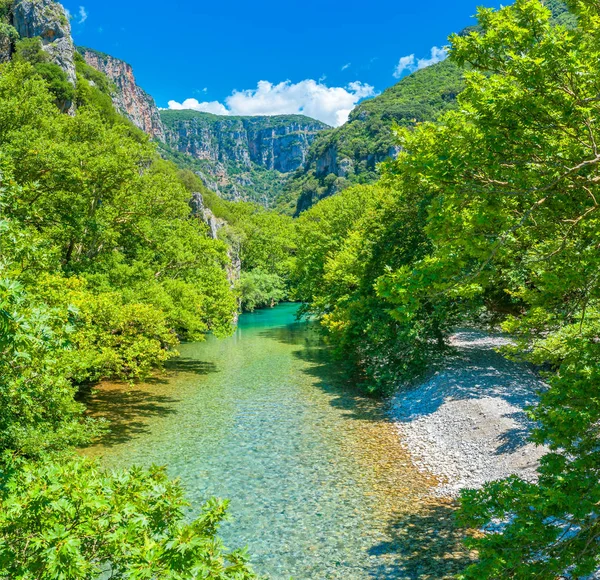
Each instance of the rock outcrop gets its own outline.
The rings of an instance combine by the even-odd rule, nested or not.
[[[202,194],[198,192],[194,192],[189,203],[191,210],[193,216],[199,218],[209,227],[210,233],[210,237],[215,240],[218,239],[218,233],[220,229],[226,225],[225,220],[216,217],[210,209],[205,206]]]
[[[65,72],[69,81],[75,86],[76,83],[75,61],[74,63],[75,48],[72,40],[70,24],[64,6],[52,0],[17,0],[12,3],[11,14],[12,24],[21,38],[27,38],[40,37],[43,49],[47,52],[53,62],[61,67]]]
[[[10,60],[12,51],[12,42],[10,37],[6,34],[0,34],[0,64],[6,63]]]
[[[161,111],[161,117],[165,126],[165,140],[167,148],[174,154],[187,156],[195,161],[193,168],[202,178],[207,187],[230,199],[245,199],[258,201],[267,205],[284,183],[289,175],[305,163],[309,148],[319,133],[329,127],[322,122],[300,115],[236,117],[220,116],[188,110],[176,111]]]
[[[153,98],[137,85],[132,67],[127,63],[111,56],[88,48],[78,47],[79,51],[89,65],[106,75],[115,86],[113,101],[116,109],[132,121],[134,125],[141,129],[153,138],[164,141],[164,130],[159,111]]]
[[[189,203],[192,215],[201,220],[209,227],[209,234],[211,238],[215,240],[219,239],[218,233],[223,227],[227,226],[227,222],[223,219],[216,217],[212,211],[204,204],[202,193],[194,192]],[[233,288],[241,276],[241,260],[239,243],[235,242],[231,242],[226,245],[228,245],[228,254],[230,259],[230,263],[227,267],[228,280]]]
[[[329,127],[321,122],[300,115],[280,116],[230,117],[190,111],[162,111],[161,115],[167,128],[166,141],[173,149],[200,159],[224,163],[232,162],[247,168],[254,164],[267,169],[287,173],[295,170],[305,162],[307,152],[318,132]]]

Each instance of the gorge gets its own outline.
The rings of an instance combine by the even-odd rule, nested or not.
[[[0,580],[168,580],[347,579],[600,579],[600,364],[600,157],[598,153],[600,5],[589,0],[517,0],[509,6],[478,9],[477,24],[449,37],[449,47],[432,46],[430,58],[403,52],[382,92],[358,80],[339,87],[320,80],[265,82],[211,102],[208,82],[187,89],[207,100],[172,100],[164,110],[137,83],[132,66],[108,54],[76,45],[88,16],[86,6],[73,13],[54,0],[0,0]],[[321,29],[326,2],[299,17],[285,2],[274,15],[254,4],[238,23],[245,53],[260,42],[268,65],[296,65],[315,47],[293,43],[294,34],[308,34],[321,49],[315,67],[336,49],[338,77],[377,66],[360,40],[337,47]],[[159,39],[169,68],[198,54],[177,50],[183,29],[201,39],[226,29],[163,5],[160,11],[138,10],[141,47]],[[268,18],[286,33],[277,55],[274,35],[254,34]],[[228,42],[199,62],[208,69],[238,41],[228,28]],[[359,15],[372,44],[388,40],[367,26],[370,10]],[[257,63],[233,51],[239,77]],[[342,54],[360,48],[364,53],[360,70]],[[335,100],[327,116],[314,103],[315,99]],[[379,26],[395,22],[388,4]],[[329,126],[306,115],[307,111],[338,125]],[[437,2],[447,16],[456,8]]]

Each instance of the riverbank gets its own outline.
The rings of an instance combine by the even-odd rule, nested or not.
[[[390,422],[383,402],[360,394],[347,383],[346,374],[323,341],[317,325],[296,321],[297,305],[287,304],[241,316],[235,335],[221,341],[210,335],[204,343],[180,345],[181,357],[168,363],[166,373],[138,386],[103,384],[88,402],[92,414],[109,418],[113,431],[84,454],[99,459],[106,468],[166,465],[171,476],[180,478],[191,506],[190,516],[196,515],[201,505],[212,496],[230,499],[230,519],[219,531],[227,546],[248,546],[255,570],[275,580],[293,578],[300,580],[395,580],[412,578],[441,580],[455,576],[471,560],[462,545],[462,532],[455,529],[453,502],[430,495],[437,479],[415,469],[406,450],[398,444],[396,426]]]
[[[536,468],[546,449],[529,443],[526,439],[533,425],[526,415],[525,408],[535,403],[539,392],[547,386],[529,367],[507,360],[495,350],[508,342],[505,337],[474,330],[461,330],[452,337],[451,342],[458,354],[445,368],[411,391],[399,393],[392,402],[391,412],[403,443],[417,468],[438,478],[441,482],[434,490],[435,496],[456,497],[462,488],[479,488],[487,482],[514,474],[529,480],[535,478]]]

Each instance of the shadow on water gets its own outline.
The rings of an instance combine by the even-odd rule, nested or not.
[[[383,411],[383,406],[380,400],[368,397],[355,386],[350,371],[339,358],[335,358],[332,353],[332,349],[323,342],[316,323],[304,323],[300,322],[267,330],[261,332],[259,336],[286,344],[301,347],[297,351],[293,352],[293,356],[307,363],[302,372],[316,379],[314,385],[332,397],[329,402],[332,407],[342,410],[344,418],[366,421],[384,421],[389,420]]]
[[[169,377],[157,376],[146,380],[144,384],[134,387],[121,383],[106,383],[82,396],[89,415],[96,418],[102,418],[108,421],[110,431],[95,441],[94,445],[110,447],[125,443],[137,437],[150,433],[151,418],[164,417],[177,413],[176,406],[181,400],[170,395],[159,392],[160,386],[166,386],[171,392]],[[177,358],[168,362],[165,367],[168,373],[184,373],[202,375],[217,372],[215,364],[187,358]]]
[[[369,555],[374,557],[372,566],[369,572],[370,577],[375,578],[428,579],[437,580],[453,578],[465,569],[473,560],[462,544],[466,533],[456,526],[454,514],[455,510],[451,505],[433,504],[424,506],[416,513],[403,515],[391,523],[386,535],[391,539],[372,547],[369,551]],[[390,560],[384,557],[389,555],[400,557]]]
[[[213,363],[203,361],[191,358],[183,357],[178,357],[168,361],[165,365],[165,369],[170,372],[185,373],[200,375],[202,376],[218,372],[216,365]],[[168,384],[168,380],[163,381]]]
[[[170,415],[175,413],[174,406],[179,400],[169,396],[156,394],[139,388],[130,389],[125,385],[120,384],[108,386],[104,385],[90,394],[85,401],[89,415],[96,418],[105,418],[109,423],[110,431],[94,443],[109,447],[124,443],[138,436],[149,433],[148,420],[153,417]]]

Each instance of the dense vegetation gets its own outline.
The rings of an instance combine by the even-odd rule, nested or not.
[[[435,120],[442,114],[456,106],[456,98],[464,86],[463,78],[464,70],[450,59],[411,74],[379,95],[360,104],[353,110],[347,123],[341,127],[320,133],[309,151],[306,164],[295,173],[285,184],[275,204],[280,212],[298,215],[320,200],[335,194],[353,185],[375,183],[379,178],[378,164],[396,155],[398,144],[393,131],[394,126],[411,127],[418,123]],[[554,22],[570,27],[575,25],[575,17],[562,0],[547,0],[545,4],[551,10]],[[460,34],[468,34],[469,28]]]
[[[298,296],[308,301],[307,309],[320,318],[331,340],[354,365],[369,390],[387,392],[400,380],[426,367],[431,356],[446,350],[446,337],[459,321],[474,324],[498,321],[518,342],[508,353],[516,359],[536,363],[551,386],[530,414],[539,423],[532,439],[550,447],[539,468],[539,481],[532,483],[513,477],[462,495],[462,522],[485,533],[475,535],[468,544],[479,552],[478,560],[464,573],[467,578],[536,578],[585,577],[600,566],[600,451],[598,427],[600,420],[600,288],[599,233],[600,165],[598,119],[600,112],[600,6],[593,0],[573,0],[569,4],[578,21],[565,17],[556,21],[540,0],[520,0],[498,11],[480,9],[478,27],[468,34],[452,37],[451,62],[465,69],[465,88],[458,98],[459,107],[434,121],[396,131],[401,152],[396,160],[387,164],[377,186],[359,186],[318,204],[298,220],[299,240],[297,266]]]
[[[201,179],[191,171],[183,169],[179,173],[179,177],[191,195],[201,194],[204,206],[208,209],[205,219],[212,220],[217,230],[217,237],[225,243],[232,259],[239,269],[232,277],[236,279],[235,287],[241,310],[250,311],[263,307],[271,307],[287,298],[290,292],[292,257],[295,252],[293,218],[266,209],[259,204],[248,202],[233,202],[225,200],[215,193],[205,188]]]
[[[173,578],[245,579],[254,577],[243,551],[228,552],[216,536],[228,503],[211,499],[190,522],[182,489],[158,468],[109,472],[73,453],[111,427],[87,417],[78,395],[103,379],[141,380],[175,354],[178,341],[230,335],[238,310],[269,306],[289,296],[305,301],[304,312],[318,317],[329,339],[368,392],[382,394],[423,372],[448,351],[448,335],[459,323],[500,325],[517,340],[506,355],[536,364],[551,386],[531,414],[538,424],[533,440],[550,447],[534,484],[514,477],[462,494],[461,521],[482,531],[469,540],[479,559],[463,573],[465,578],[530,578],[585,577],[600,566],[600,444],[600,279],[599,237],[600,161],[597,120],[600,110],[600,8],[594,0],[571,0],[569,12],[561,1],[517,0],[512,7],[479,11],[479,27],[452,38],[451,59],[415,74],[355,110],[347,126],[323,133],[312,149],[308,166],[289,183],[280,207],[305,209],[324,198],[294,221],[255,204],[227,202],[208,189],[194,172],[199,166],[167,151],[180,167],[162,159],[147,138],[113,110],[109,80],[77,57],[77,87],[71,86],[61,68],[49,61],[38,39],[20,39],[5,21],[7,2],[0,0],[0,37],[13,45],[13,61],[0,67],[0,579],[12,579]],[[201,194],[204,210],[190,213],[191,194]],[[283,185],[278,176],[264,174],[264,188]],[[375,169],[393,151],[398,157]],[[76,105],[77,115],[63,114]]]
[[[0,579],[91,579],[109,571],[112,578],[253,578],[242,552],[226,553],[216,535],[227,504],[211,500],[196,520],[185,524],[182,490],[159,469],[105,472],[93,463],[76,457],[72,447],[87,443],[108,427],[101,421],[87,420],[76,394],[104,378],[140,380],[173,355],[179,339],[201,340],[209,331],[221,336],[231,334],[238,303],[226,272],[229,262],[226,243],[209,238],[206,223],[190,215],[189,193],[174,166],[160,158],[146,136],[115,113],[110,102],[110,83],[77,59],[78,84],[72,95],[79,109],[74,117],[60,112],[57,88],[35,40],[17,42],[16,58],[0,70]]]

